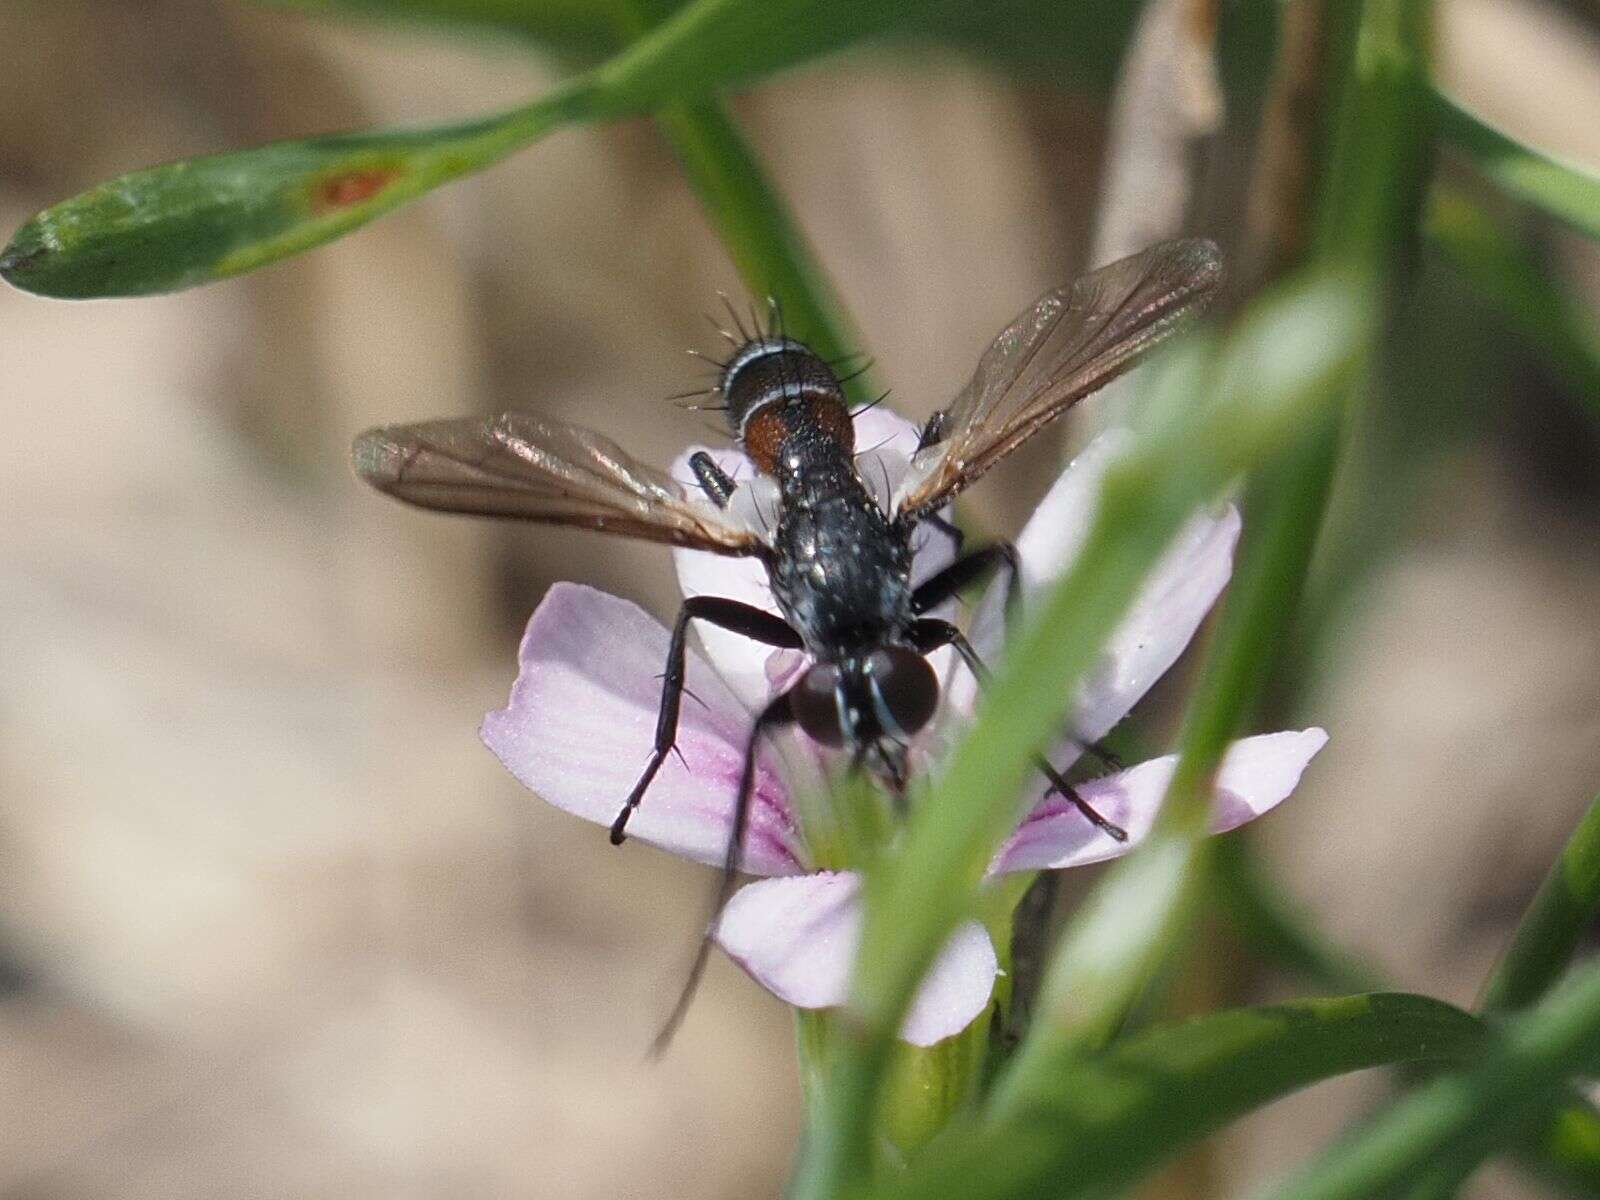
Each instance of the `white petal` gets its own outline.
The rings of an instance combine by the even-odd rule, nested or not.
[[[520,781],[553,806],[608,827],[643,769],[653,741],[669,638],[667,630],[637,606],[597,590],[567,583],[554,584],[530,620],[519,652],[520,669],[506,708],[489,713],[480,729],[484,742]],[[669,756],[628,824],[628,835],[698,861],[720,866],[725,856],[738,780],[752,718],[697,654],[688,654],[685,695],[677,735],[678,755]],[[789,874],[801,870],[800,843],[784,785],[770,753],[760,756],[743,865],[754,874]]]
[[[1083,685],[1068,724],[1074,739],[1095,741],[1107,734],[1176,662],[1229,579],[1240,526],[1239,512],[1230,505],[1216,515],[1202,514],[1191,519],[1153,569]],[[1023,576],[1022,602],[1025,606],[1070,568],[1079,552],[1098,505],[1098,492],[1106,470],[1128,443],[1126,431],[1114,430],[1100,436],[1068,467],[1030,519],[1017,543]],[[979,653],[989,660],[997,659],[1004,637],[1003,588],[991,585],[974,617],[970,636]],[[975,684],[962,672],[949,692],[957,711],[969,711],[975,699]],[[1062,770],[1076,758],[1080,748],[1075,740],[1058,745],[1051,757]]]
[[[1068,569],[1081,548],[1097,506],[1099,488],[1107,468],[1125,449],[1132,439],[1126,430],[1113,429],[1099,435],[1068,464],[1031,516],[1016,543],[1021,566],[1019,600],[1024,609],[1039,592]],[[975,609],[968,631],[969,640],[985,662],[997,662],[1006,635],[1004,579],[997,579],[987,589]],[[958,671],[950,689],[950,702],[958,711],[971,712],[976,696],[975,683],[966,671]]]
[[[796,1007],[812,1009],[840,1006],[847,1000],[850,973],[860,936],[859,877],[851,873],[824,873],[755,882],[738,892],[723,911],[716,935],[717,942],[745,970],[772,993]],[[987,1008],[998,968],[994,948],[983,926],[969,921],[956,930],[921,985],[900,1034],[904,1040],[924,1047],[960,1032]]]
[[[1240,533],[1240,515],[1231,504],[1219,516],[1199,515],[1188,523],[1142,585],[1139,595],[1106,645],[1102,659],[1083,685],[1070,729],[1078,737],[1092,741],[1100,739],[1115,726],[1178,659],[1231,576],[1233,551]]]
[[[891,451],[907,462],[915,452],[921,435],[920,427],[883,404],[877,404],[858,413],[853,420],[857,453],[879,449]]]
[[[1120,844],[1093,827],[1069,800],[1052,795],[1034,809],[995,858],[991,872],[1065,868],[1106,860],[1127,853],[1148,833],[1177,764],[1176,754],[1145,762],[1122,772],[1082,784],[1076,789],[1086,802],[1130,834],[1129,842]],[[1221,763],[1215,785],[1212,831],[1218,833],[1233,829],[1270,810],[1292,793],[1308,763],[1329,740],[1324,730],[1315,728],[1249,737],[1231,745]]]

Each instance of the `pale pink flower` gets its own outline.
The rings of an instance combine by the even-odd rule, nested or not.
[[[557,808],[608,826],[646,759],[653,738],[669,634],[662,624],[628,601],[577,584],[553,586],[528,623],[509,705],[486,716],[481,733],[486,744],[519,780]],[[822,752],[797,733],[786,733],[760,752],[742,866],[760,879],[737,892],[722,913],[715,939],[759,984],[802,1009],[841,1005],[860,929],[859,878],[849,871],[815,870],[796,805],[821,787]],[[630,836],[700,862],[721,865],[729,835],[734,795],[753,714],[805,664],[798,652],[772,650],[724,630],[701,628],[703,654],[689,653],[686,685],[696,698],[683,705],[676,756],[668,759],[629,824]],[[1106,648],[1101,665],[1081,687],[1069,726],[1079,738],[1095,740],[1107,733],[1172,665],[1227,582],[1239,529],[1239,513],[1230,507],[1194,518],[1176,538]],[[1080,866],[1123,855],[1148,832],[1176,760],[1167,755],[1079,785],[1083,798],[1131,835],[1124,845],[1102,834],[1040,779],[1025,815],[991,863],[991,874]],[[1120,434],[1101,436],[1070,465],[1041,503],[1019,539],[1023,603],[1068,568],[1088,531],[1104,469],[1125,443]],[[996,951],[982,925],[970,921],[956,931],[919,989],[901,1036],[926,1046],[960,1032],[987,1007],[998,970]],[[1227,831],[1269,810],[1288,796],[1327,735],[1316,728],[1245,738],[1229,748],[1217,778],[1212,829]],[[674,552],[683,593],[724,595],[776,611],[760,563],[691,551]],[[913,746],[913,766],[936,771],[939,755],[971,716],[976,683],[946,649],[932,657],[945,687],[939,715]],[[856,420],[864,479],[886,490],[903,471],[918,434],[911,425],[879,408]],[[992,585],[975,610],[968,633],[981,654],[997,659],[1003,628],[1002,590]],[[949,539],[924,526],[914,574],[923,579],[951,559]],[[714,455],[734,477],[748,481],[754,470],[737,450],[721,450]],[[1081,749],[1065,739],[1051,758],[1064,771]],[[674,474],[687,479],[687,451]]]

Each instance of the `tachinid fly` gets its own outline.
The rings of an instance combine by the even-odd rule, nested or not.
[[[715,391],[737,441],[761,474],[737,484],[704,452],[691,458],[698,496],[591,430],[518,413],[380,428],[357,438],[354,468],[368,483],[406,502],[432,509],[576,526],[763,562],[781,616],[731,599],[700,595],[686,600],[673,627],[653,750],[610,830],[616,843],[674,744],[683,692],[687,630],[704,621],[774,647],[806,651],[811,665],[756,716],[749,735],[718,909],[738,869],[760,737],[781,725],[796,725],[813,740],[846,751],[853,766],[873,771],[897,793],[904,787],[904,743],[931,719],[939,702],[937,678],[924,656],[948,644],[982,677],[984,667],[954,624],[925,615],[986,574],[1005,570],[1014,584],[1018,562],[1009,544],[995,543],[965,554],[916,587],[911,583],[912,533],[926,521],[955,533],[938,514],[952,498],[1067,408],[1125,371],[1210,299],[1222,277],[1217,248],[1205,239],[1163,242],[1042,295],[994,340],[962,392],[928,422],[909,469],[884,504],[876,500],[856,468],[853,421],[831,365],[780,329],[748,334],[721,367]],[[1120,841],[1127,835],[1095,813],[1043,759],[1039,766],[1088,819]]]

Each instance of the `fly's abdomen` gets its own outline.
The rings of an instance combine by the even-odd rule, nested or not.
[[[847,460],[854,450],[854,430],[839,381],[827,363],[801,343],[783,337],[766,337],[747,342],[728,360],[719,383],[732,430],[758,468],[770,475],[778,475],[785,459],[793,459],[796,440],[827,442],[841,460]]]

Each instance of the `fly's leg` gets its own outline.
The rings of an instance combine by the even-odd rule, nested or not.
[[[706,451],[697,451],[690,457],[689,466],[707,497],[719,508],[726,508],[736,488],[736,482],[722,469]]]
[[[764,734],[793,720],[787,692],[773,700],[758,716],[751,730],[746,746],[722,873],[708,924],[698,946],[684,985],[672,1010],[652,1044],[651,1055],[656,1058],[667,1049],[689,1008],[705,970],[723,910],[732,896],[742,863],[742,847],[754,794],[756,759],[760,739]]]
[[[653,747],[643,772],[610,828],[610,840],[615,846],[624,842],[626,825],[668,755],[674,750],[685,679],[687,630],[691,620],[702,620],[765,644],[784,649],[800,649],[804,645],[799,635],[782,619],[770,613],[738,601],[721,597],[698,596],[687,599],[680,610],[672,632],[663,680],[663,689]]]
[[[983,687],[988,683],[988,669],[964,635],[952,623],[932,618],[921,618],[914,624],[911,635],[914,648],[924,654],[946,645],[952,646]],[[1128,833],[1094,809],[1042,754],[1036,760],[1038,767],[1052,785],[1052,789],[1071,802],[1090,823],[1116,841],[1127,842]]]
[[[916,452],[919,452],[938,443],[943,438],[946,414],[942,409],[931,414],[924,426],[920,434]]]
[[[948,538],[952,544],[954,555],[961,555],[965,540],[965,535],[961,528],[949,520],[936,514],[923,518],[921,523],[928,525]]]
[[[1020,569],[1016,548],[1010,542],[996,542],[965,555],[925,581],[913,591],[911,602],[912,611],[920,616],[955,596],[978,579],[1003,569],[1007,572],[1005,600],[1007,614],[1016,608]]]

